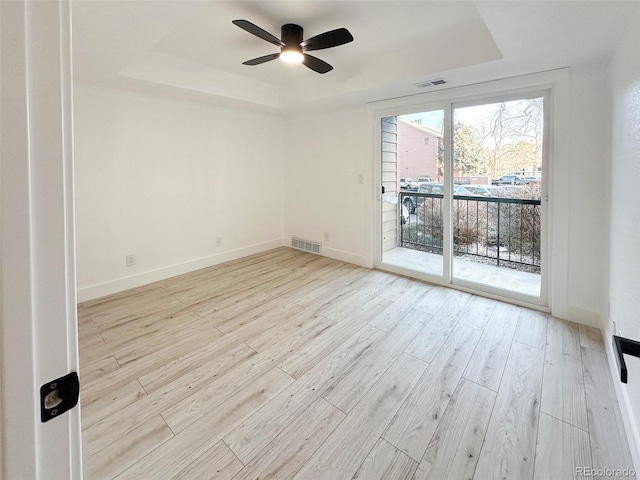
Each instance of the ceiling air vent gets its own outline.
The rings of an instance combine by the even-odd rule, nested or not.
[[[426,88],[446,84],[446,81],[443,79],[436,79],[438,80],[427,81],[415,84],[416,87],[421,88]]]

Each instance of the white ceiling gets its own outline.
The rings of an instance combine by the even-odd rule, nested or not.
[[[639,1],[397,1],[73,1],[73,40],[75,79],[80,82],[139,91],[216,104],[286,113],[322,107],[346,106],[393,97],[424,92],[414,85],[419,82],[444,77],[448,87],[604,60],[610,55],[633,9],[639,8]],[[304,39],[335,28],[346,27],[354,35],[354,43],[313,53],[331,64],[336,69],[322,76],[301,65],[289,65],[276,61],[252,67],[241,65],[244,60],[276,52],[278,48],[246,32],[231,23],[235,19],[246,19],[279,37],[282,23],[296,23],[304,27]]]

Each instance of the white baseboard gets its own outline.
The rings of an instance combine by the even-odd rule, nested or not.
[[[357,255],[352,253],[330,248],[328,248],[323,245],[322,250],[322,255],[330,258],[361,266],[368,268],[373,268],[373,263],[368,259],[361,255]]]
[[[91,300],[155,282],[200,269],[205,268],[253,254],[259,253],[290,244],[286,244],[286,239],[277,239],[261,243],[182,263],[173,265],[102,283],[78,288],[77,293],[79,303]]]
[[[620,381],[617,364],[613,350],[612,342],[608,340],[612,338],[603,328],[603,336],[607,358],[613,380],[616,395],[621,413],[626,435],[634,464],[634,468],[636,472],[640,472],[640,436],[631,405],[630,399]]]

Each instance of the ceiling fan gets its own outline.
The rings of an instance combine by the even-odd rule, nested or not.
[[[329,72],[333,69],[331,65],[318,58],[305,53],[308,51],[324,49],[339,46],[353,41],[353,35],[345,28],[340,28],[323,33],[303,41],[303,28],[295,24],[286,24],[281,27],[281,40],[247,20],[234,20],[232,23],[252,34],[281,48],[280,53],[266,55],[243,62],[244,65],[258,65],[279,58],[285,62],[292,63],[301,63],[312,70],[322,74]]]

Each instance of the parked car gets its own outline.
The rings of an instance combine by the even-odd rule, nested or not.
[[[495,197],[498,193],[503,191],[503,187],[494,185],[465,185],[464,188],[469,191],[473,195],[478,196]]]
[[[525,176],[521,178],[526,181],[529,185],[532,185],[537,184],[541,182],[541,177],[531,176]]]
[[[526,184],[530,182],[516,175],[505,175],[498,179],[492,180],[492,185],[515,185]]]
[[[417,192],[417,193],[428,194],[437,194],[442,195],[444,191],[443,184],[432,182],[421,184]],[[410,213],[415,213],[415,211],[424,201],[425,197],[406,195],[403,200],[403,204]],[[454,195],[474,195],[463,186],[458,184],[454,184]]]
[[[405,190],[417,190],[419,185],[416,181],[415,183],[411,178],[401,178],[400,181],[400,189]]]
[[[416,180],[416,184],[421,185],[425,183],[435,183],[435,181],[432,177],[428,176],[421,176]]]

